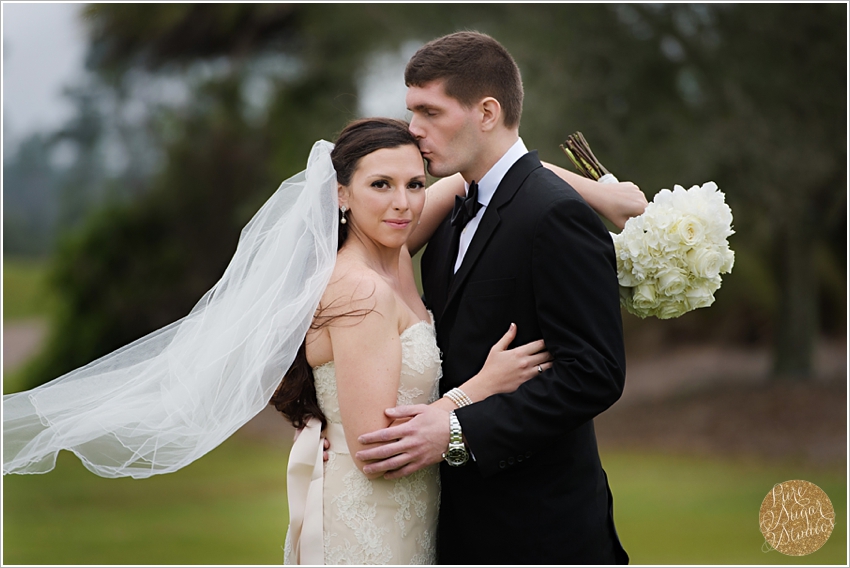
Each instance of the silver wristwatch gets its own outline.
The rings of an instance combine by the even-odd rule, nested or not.
[[[449,413],[450,425],[450,440],[447,450],[442,456],[450,466],[459,466],[463,465],[468,461],[469,455],[464,443],[463,442],[461,426],[453,410]]]

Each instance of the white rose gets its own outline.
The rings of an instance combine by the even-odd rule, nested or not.
[[[699,278],[713,278],[719,275],[723,266],[724,258],[716,250],[708,248],[691,249],[686,255],[689,267]]]
[[[660,319],[670,319],[678,317],[689,311],[686,302],[679,300],[674,301],[667,301],[662,303],[657,310],[656,316]]]
[[[687,291],[685,295],[690,309],[696,309],[711,306],[715,299],[711,289],[705,286],[698,286]]]
[[[705,235],[705,226],[695,215],[684,215],[675,226],[682,243],[690,247],[695,246],[703,240]]]
[[[658,305],[658,301],[654,287],[651,283],[644,282],[633,288],[632,289],[632,303],[636,309],[646,315]]]
[[[684,271],[674,266],[668,265],[658,271],[656,275],[657,291],[660,295],[671,297],[682,293],[686,289],[688,282],[688,276]]]

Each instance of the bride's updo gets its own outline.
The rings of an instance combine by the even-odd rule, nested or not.
[[[401,120],[386,118],[363,118],[349,123],[338,136],[331,154],[331,158],[338,182],[344,186],[349,186],[360,160],[364,157],[380,149],[394,148],[411,144],[417,147],[417,139],[410,133],[407,123]],[[321,420],[323,430],[328,423],[319,406],[312,374],[312,369],[306,359],[306,341],[301,344],[294,361],[269,403],[285,415],[296,428],[303,428],[311,416]],[[314,318],[311,325],[311,329],[320,329],[338,318],[357,314],[344,314],[330,318],[321,318],[321,308]],[[348,223],[341,223],[344,215],[347,219],[348,213],[340,213],[338,249],[342,247],[348,235]]]

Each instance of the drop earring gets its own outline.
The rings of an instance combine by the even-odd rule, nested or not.
[[[340,222],[341,224],[345,224],[347,223],[347,219],[345,218],[345,214],[347,210],[346,206],[343,205],[340,209],[341,217]]]

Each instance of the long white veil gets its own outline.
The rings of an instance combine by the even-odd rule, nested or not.
[[[321,140],[312,147],[306,170],[285,181],[242,231],[236,253],[221,278],[187,316],[135,342],[35,389],[3,396],[3,473],[45,473],[54,468],[57,453],[64,448],[75,453],[89,470],[101,476],[142,478],[178,470],[215,448],[266,406],[304,339],[336,260],[338,223],[337,182],[330,156],[333,145]]]

